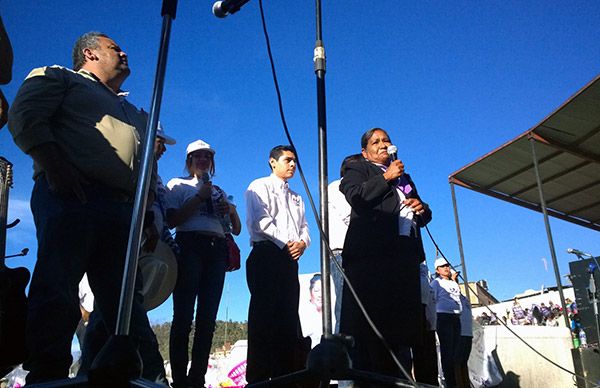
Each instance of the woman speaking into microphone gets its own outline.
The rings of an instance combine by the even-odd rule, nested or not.
[[[349,164],[340,185],[340,189],[353,209],[343,249],[343,265],[345,272],[371,318],[406,370],[410,372],[411,360],[410,347],[420,345],[421,331],[423,329],[419,265],[425,258],[419,229],[427,224],[432,218],[430,208],[421,201],[414,184],[409,175],[404,172],[404,163],[395,157],[393,145],[390,150],[394,157],[387,152],[392,143],[386,131],[380,128],[373,128],[364,133],[361,139],[361,145],[363,160]],[[356,346],[351,355],[355,368],[403,378],[391,356],[369,326],[349,291],[345,285],[342,303],[340,332],[354,336]]]
[[[212,178],[215,173],[215,150],[202,140],[198,140],[189,144],[187,148],[185,166],[188,173],[186,177],[171,179],[167,185],[169,192],[168,196],[167,217],[170,227],[176,227],[176,239],[181,251],[178,257],[178,276],[173,295],[173,318],[170,335],[170,359],[172,371],[173,387],[204,387],[205,377],[219,303],[221,298],[226,271],[239,269],[239,263],[233,267],[228,262],[228,247],[226,237],[227,233],[240,234],[241,224],[235,206],[229,202],[224,191],[212,183]],[[189,335],[196,306],[195,329],[191,357],[191,367],[187,373]]]

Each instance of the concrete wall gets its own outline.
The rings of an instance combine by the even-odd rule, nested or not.
[[[504,380],[498,387],[549,388],[575,387],[574,378],[568,373],[551,364],[533,351],[511,333],[503,326],[486,326],[482,327],[485,346],[488,350],[496,349],[497,356],[500,364],[499,366],[504,373]],[[571,354],[572,342],[569,329],[562,327],[528,326],[509,326],[513,331],[539,352],[562,367],[570,371],[575,371]]]

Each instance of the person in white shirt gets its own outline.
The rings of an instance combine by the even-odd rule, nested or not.
[[[456,373],[457,385],[462,388],[471,388],[468,367],[468,362],[472,348],[473,332],[473,321],[471,304],[464,295],[461,294],[460,297],[462,309],[460,316],[460,323],[461,327],[457,355],[457,362]]]
[[[228,249],[225,234],[230,232],[236,235],[240,233],[241,225],[235,207],[228,201],[226,193],[211,182],[215,172],[215,150],[202,140],[198,140],[189,144],[186,151],[186,166],[189,176],[171,179],[167,185],[168,190],[166,215],[169,225],[176,228],[176,241],[180,248],[178,258],[178,274],[173,296],[173,318],[170,335],[169,350],[173,382],[172,387],[204,387],[209,357],[215,326],[215,322],[224,284],[225,274],[228,268]],[[188,349],[189,339],[195,307],[194,335],[191,356],[191,365],[188,372]]]
[[[297,345],[299,324],[298,312],[299,302],[298,261],[310,243],[304,204],[300,195],[289,189],[288,180],[292,178],[296,169],[296,158],[294,149],[289,146],[277,146],[270,151],[269,162],[272,172],[270,176],[257,179],[250,184],[245,194],[247,206],[247,222],[252,248],[246,264],[248,286],[251,296],[248,317],[248,352],[246,378],[249,383],[259,382],[294,371],[294,349]]]
[[[445,258],[437,258],[434,263],[435,269],[438,276],[431,284],[431,286],[435,292],[437,317],[437,332],[440,344],[441,363],[445,381],[448,387],[453,387],[457,386],[455,370],[457,367],[457,355],[461,330],[460,316],[462,309],[460,297],[461,293],[460,288],[456,280],[458,276],[458,272],[451,271],[450,265]]]
[[[334,256],[331,261],[330,266],[331,275],[333,280],[335,292],[335,304],[334,313],[336,322],[334,332],[339,334],[340,316],[344,281],[340,269],[333,260],[335,259],[341,268],[343,263],[342,254],[345,237],[349,226],[352,208],[339,188],[341,182],[348,164],[365,158],[360,154],[355,154],[346,157],[343,161],[340,170],[340,179],[332,181],[328,186],[329,242],[329,246]]]

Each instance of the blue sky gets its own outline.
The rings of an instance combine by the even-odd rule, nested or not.
[[[600,12],[596,1],[482,1],[390,1],[376,2],[349,0],[342,2],[323,1],[323,34],[327,57],[326,83],[330,181],[337,178],[342,157],[360,151],[359,136],[368,128],[378,126],[388,130],[420,192],[433,211],[432,234],[451,261],[459,261],[448,175],[535,125],[600,72],[598,28]],[[245,221],[244,190],[253,179],[268,174],[267,157],[270,147],[286,142],[279,116],[261,25],[257,0],[250,1],[240,12],[223,20],[211,16],[212,1],[180,1],[173,27],[161,117],[167,133],[179,141],[162,157],[159,168],[163,180],[182,175],[185,146],[200,137],[217,149],[215,182],[233,196]],[[29,2],[0,0],[0,12],[11,38],[15,55],[13,82],[1,89],[11,102],[26,74],[34,67],[56,64],[70,66],[71,46],[81,33],[97,29],[112,36],[128,53],[132,74],[124,85],[134,104],[149,109],[162,22],[159,1],[125,1],[116,5],[105,1],[67,2],[62,0]],[[555,285],[542,216],[537,213],[457,187],[457,197],[469,280],[486,279],[492,293],[503,300],[527,289]],[[265,1],[264,6],[288,124],[297,147],[312,193],[318,201],[316,85],[311,56],[315,40],[314,1]],[[15,164],[15,186],[10,195],[9,221],[18,217],[23,223],[8,232],[7,253],[16,253],[26,246],[32,250],[28,257],[9,261],[9,266],[24,265],[33,269],[36,251],[35,232],[27,205],[32,187],[30,159],[14,145],[6,128],[0,130],[0,153]],[[551,223],[561,274],[565,274],[573,257],[564,251],[570,247],[600,255],[599,233],[555,219]],[[244,268],[228,275],[218,319],[246,320],[248,297]],[[300,261],[300,273],[319,271],[319,253],[315,220],[309,215],[314,243]],[[169,301],[149,315],[153,321],[171,320],[171,305]],[[237,240],[244,258],[250,252],[245,229]],[[435,257],[435,248],[425,236],[429,264]],[[298,176],[290,184],[304,195]]]

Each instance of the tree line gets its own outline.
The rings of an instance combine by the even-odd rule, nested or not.
[[[211,349],[211,353],[228,349],[237,341],[247,339],[247,322],[238,322],[217,320]],[[153,324],[152,326],[158,341],[160,353],[165,360],[169,360],[169,337],[171,326],[171,322],[167,322],[160,324]],[[188,347],[188,351],[191,351],[193,337],[195,329],[193,324],[190,335],[190,339]]]

